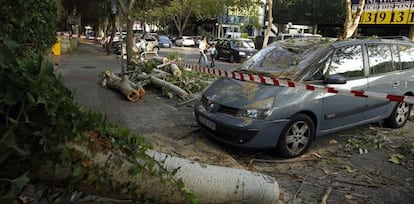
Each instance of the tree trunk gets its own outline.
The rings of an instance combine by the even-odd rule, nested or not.
[[[414,41],[414,25],[411,25],[410,28],[409,34],[408,38],[413,41]]]
[[[151,150],[147,150],[145,154],[154,159],[155,163],[152,167],[144,168],[136,172],[132,171],[138,166],[147,164],[148,160],[139,159],[134,159],[128,154],[121,150],[104,150],[92,152],[88,144],[82,143],[68,143],[67,147],[72,150],[74,154],[82,155],[84,168],[86,169],[85,174],[100,168],[99,176],[95,179],[106,178],[111,178],[110,182],[105,185],[96,183],[93,180],[81,178],[89,175],[82,175],[77,178],[74,177],[70,167],[66,167],[61,173],[55,174],[54,165],[51,161],[45,165],[38,172],[38,179],[47,182],[52,181],[63,186],[69,180],[77,180],[76,188],[84,192],[119,199],[129,199],[141,201],[146,201],[151,200],[160,203],[186,203],[185,196],[185,192],[191,191],[201,203],[277,203],[279,195],[279,188],[277,183],[274,178],[261,174],[239,169],[209,165],[188,160],[176,157]],[[184,186],[179,186],[180,180],[183,182]]]
[[[106,46],[105,49],[106,47],[106,52],[109,56],[112,52],[112,49],[113,39],[115,35],[116,29],[116,16],[111,14],[111,24],[112,30],[109,41],[105,46]]]
[[[362,13],[364,8],[365,2],[365,0],[360,0],[357,10],[354,16],[353,17],[352,10],[352,2],[351,0],[347,0],[345,1],[346,15],[346,20],[344,24],[344,31],[341,37],[339,38],[345,40],[351,37],[354,33],[358,26],[360,19]]]
[[[267,0],[268,12],[268,21],[266,30],[263,42],[262,48],[265,48],[268,44],[270,34],[273,23],[272,10],[272,2],[274,1],[270,0]]]
[[[124,95],[126,96],[129,101],[135,102],[143,98],[145,94],[145,90],[141,87],[131,86],[132,83],[125,74],[124,76],[123,74],[122,78],[117,76],[111,72],[109,71],[105,71],[103,77],[102,86],[107,87],[120,92]]]

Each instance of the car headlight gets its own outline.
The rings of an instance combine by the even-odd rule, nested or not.
[[[268,109],[264,110],[254,109],[247,109],[243,110],[240,110],[238,114],[236,115],[239,117],[247,117],[257,119],[265,119],[268,115],[269,117],[269,111]]]
[[[255,101],[256,102],[251,103],[243,108],[241,108],[237,115],[237,116],[242,117],[247,117],[255,119],[262,119],[262,120],[268,117],[271,113],[272,108],[275,97],[272,96],[270,97]]]
[[[246,55],[246,53],[244,52],[239,52],[239,55],[242,56]]]

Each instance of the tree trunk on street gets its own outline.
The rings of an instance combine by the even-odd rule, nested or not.
[[[104,86],[120,92],[125,96],[126,96],[129,101],[135,102],[143,98],[145,94],[145,90],[140,86],[134,84],[130,81],[126,75],[124,75],[121,77],[116,76],[116,75],[109,71],[105,71],[104,73],[102,85]]]
[[[351,37],[354,33],[357,28],[364,8],[365,2],[365,0],[360,0],[356,13],[353,16],[352,9],[352,2],[351,0],[347,0],[345,1],[346,15],[346,20],[344,24],[344,31],[341,37],[339,38],[345,40]]]
[[[274,178],[261,174],[239,169],[208,165],[176,157],[151,150],[146,150],[145,154],[154,160],[151,166],[144,166],[150,161],[137,158],[132,158],[126,151],[111,149],[109,150],[105,149],[95,152],[91,151],[90,144],[80,143],[68,143],[67,146],[74,155],[82,155],[83,160],[82,165],[85,170],[85,174],[81,174],[76,178],[70,170],[74,167],[68,166],[56,175],[53,162],[46,162],[37,173],[38,179],[46,182],[63,185],[69,180],[79,181],[75,186],[83,192],[119,199],[129,199],[141,201],[154,201],[158,203],[186,203],[186,192],[191,191],[201,203],[277,203],[279,195],[279,188],[277,183]],[[99,184],[95,181],[86,175],[91,172],[95,172],[96,179],[107,178],[112,182],[106,184]]]

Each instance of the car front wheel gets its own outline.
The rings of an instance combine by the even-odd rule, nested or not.
[[[158,53],[160,48],[158,47],[153,47],[153,52],[154,52]]]
[[[314,123],[310,117],[304,114],[296,114],[291,120],[284,129],[280,137],[277,145],[277,149],[278,153],[285,157],[290,158],[299,156],[306,152],[310,145],[314,137],[315,133],[315,127]]]
[[[388,127],[393,128],[399,128],[405,125],[410,116],[412,105],[405,102],[399,102],[394,108],[394,109],[390,117],[384,120],[384,124]]]

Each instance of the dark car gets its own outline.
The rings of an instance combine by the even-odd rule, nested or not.
[[[275,149],[284,157],[295,157],[305,153],[315,138],[332,133],[370,123],[382,121],[384,125],[393,128],[401,128],[410,117],[412,104],[402,100],[414,96],[414,42],[407,40],[364,39],[359,40],[311,39],[298,38],[281,41],[277,41],[260,50],[257,54],[244,63],[238,72],[245,74],[255,74],[263,76],[263,80],[271,84],[264,84],[227,78],[220,78],[211,84],[203,93],[200,101],[195,104],[194,108],[197,122],[205,133],[215,140],[241,148],[266,149]],[[283,86],[273,86],[272,77],[285,79],[294,84],[299,83],[303,86],[309,86],[328,87],[335,90],[357,90],[353,93],[363,92],[362,97],[319,90],[295,88]],[[401,97],[398,101],[387,100],[389,95]]]
[[[159,45],[160,47],[167,48],[171,48],[172,46],[172,42],[169,38],[168,36],[164,35],[159,35],[158,37]]]
[[[239,38],[237,39],[221,39],[217,42],[216,47],[216,48],[218,52],[218,59],[223,58],[227,59],[230,63],[237,62],[242,62],[248,59],[258,52],[258,51],[255,47],[254,43],[251,39],[247,39]]]

